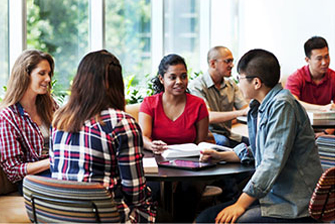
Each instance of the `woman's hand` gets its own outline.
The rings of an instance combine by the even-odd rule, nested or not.
[[[167,149],[167,144],[164,142],[160,140],[153,140],[150,145],[150,149],[156,154],[160,154],[161,153],[165,150]]]

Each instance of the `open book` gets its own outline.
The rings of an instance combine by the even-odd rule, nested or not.
[[[162,155],[165,159],[176,158],[186,157],[199,156],[201,151],[205,149],[214,149],[218,151],[232,151],[232,149],[228,147],[218,145],[206,142],[202,142],[197,145],[193,143],[189,143],[172,145],[168,145],[168,149],[164,150],[162,154]]]

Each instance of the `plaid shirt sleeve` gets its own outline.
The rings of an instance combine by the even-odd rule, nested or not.
[[[23,162],[24,158],[20,142],[18,141],[19,135],[19,131],[15,126],[15,122],[8,114],[3,111],[0,117],[0,139],[1,165],[8,178],[12,182],[16,182],[23,179],[23,178],[27,173],[27,164]]]
[[[125,201],[131,210],[130,213],[130,218],[133,222],[140,223],[144,223],[146,222],[151,223],[155,221],[155,209],[150,196],[150,190],[146,186],[146,181],[144,174],[142,161],[143,153],[142,155],[143,143],[141,129],[134,119],[128,118],[121,120],[115,129],[115,133],[117,137],[118,144],[117,156],[119,167],[122,189],[122,191],[125,197]]]

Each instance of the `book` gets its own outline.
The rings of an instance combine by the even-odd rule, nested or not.
[[[151,158],[144,157],[143,160],[143,164],[144,172],[147,173],[158,173],[158,166],[155,158],[153,157],[154,158],[149,157]]]
[[[307,111],[308,116],[310,120],[314,120],[327,119],[331,119],[329,120],[335,119],[335,111],[324,111],[326,112],[320,111],[316,111],[311,110]]]
[[[165,159],[176,158],[199,156],[200,156],[200,151],[204,150],[205,149],[214,149],[218,151],[232,151],[232,149],[228,147],[218,145],[206,142],[202,142],[197,145],[193,143],[178,144],[172,145],[168,145],[168,149],[164,150],[162,154],[162,155]]]

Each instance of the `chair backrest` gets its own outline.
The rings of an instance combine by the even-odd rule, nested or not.
[[[135,104],[130,104],[126,105],[125,110],[126,113],[128,113],[134,117],[137,122],[138,122],[138,116],[141,104],[139,103]]]
[[[309,212],[312,217],[317,220],[322,221],[326,221],[326,222],[335,220],[335,167],[333,167],[328,169],[324,172],[320,178],[318,183],[313,193],[309,206]]]
[[[318,146],[321,164],[324,170],[335,166],[335,135],[325,135],[317,138],[316,142]]]
[[[120,222],[120,214],[118,213],[116,205],[109,191],[104,188],[100,183],[93,183],[59,180],[51,178],[33,175],[28,175],[24,178],[23,185],[23,193],[25,201],[26,210],[31,221],[35,223],[43,222],[44,223],[67,222],[98,223],[111,223]]]

